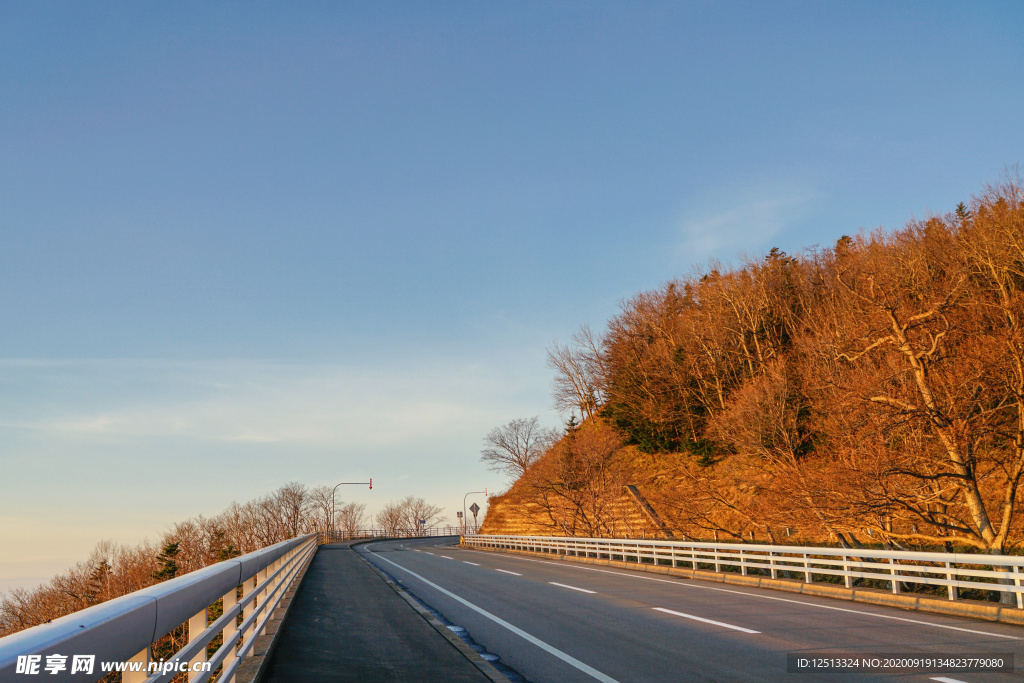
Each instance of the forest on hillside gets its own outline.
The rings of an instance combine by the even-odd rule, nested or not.
[[[776,249],[731,268],[716,265],[628,299],[600,333],[584,326],[568,344],[550,348],[556,407],[581,415],[560,440],[543,434],[526,463],[510,491],[493,502],[484,532],[499,533],[515,516],[531,530],[600,537],[628,532],[637,507],[622,503],[626,484],[638,485],[668,531],[699,539],[786,541],[792,536],[853,546],[877,542],[892,547],[932,547],[994,553],[1013,552],[1023,541],[1018,490],[1024,470],[1024,194],[1020,180],[1011,176],[949,213],[840,239],[832,246],[789,255]]]

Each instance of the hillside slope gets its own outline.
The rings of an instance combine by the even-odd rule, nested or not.
[[[622,445],[618,432],[600,417],[587,421],[553,447],[505,493],[491,498],[481,534],[672,538],[700,540],[779,542],[836,542],[836,536],[809,522],[800,527],[794,519],[785,524],[764,508],[764,468],[740,456],[727,457],[709,466],[698,466],[689,453],[648,454],[633,445]]]
[[[585,417],[493,504],[484,530],[594,536],[663,534],[710,540],[831,542],[1000,553],[1017,552],[1024,540],[1019,491],[1024,480],[1024,184],[1012,177],[947,214],[910,222],[900,230],[863,233],[791,257],[777,249],[728,271],[716,266],[627,299],[600,335],[583,326],[570,345],[549,349],[549,364],[554,370],[555,405]]]

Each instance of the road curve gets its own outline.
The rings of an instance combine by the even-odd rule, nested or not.
[[[374,543],[359,548],[365,557],[455,624],[466,627],[473,639],[533,683],[668,681],[880,680],[962,682],[1019,680],[1018,673],[965,671],[856,671],[850,674],[787,672],[787,656],[826,652],[852,655],[893,654],[923,656],[1012,654],[1018,667],[1024,666],[1024,627],[920,613],[753,588],[733,587],[667,576],[457,548],[454,540],[409,539]]]

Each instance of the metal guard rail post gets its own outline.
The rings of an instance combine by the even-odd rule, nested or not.
[[[815,575],[841,577],[846,588],[852,588],[855,578],[886,582],[893,593],[900,593],[900,584],[915,584],[946,587],[948,600],[959,600],[959,589],[971,589],[1014,594],[1018,608],[1024,609],[1024,557],[1018,556],[814,547],[716,543],[661,540],[493,535],[466,535],[462,542],[471,547],[503,549],[611,559],[640,563],[646,560],[656,564],[664,562],[675,568],[684,563],[694,570],[705,564],[720,573],[723,566],[735,568],[744,576],[754,569],[776,578],[783,572],[803,577],[805,583],[813,583]]]
[[[231,683],[243,658],[251,655],[255,638],[264,633],[266,625],[296,574],[317,547],[315,533],[279,543],[243,556],[224,561],[25,630],[0,639],[0,680],[14,679],[18,656],[59,654],[69,656],[74,654],[95,655],[96,668],[91,676],[79,674],[65,676],[71,680],[97,680],[104,674],[98,670],[100,662],[141,662],[143,671],[122,673],[123,683],[158,683],[171,680],[176,672],[148,672],[152,644],[186,622],[189,626],[189,643],[165,660],[195,663],[206,662],[207,646],[220,634],[223,642],[210,659],[209,672],[189,671],[189,682],[204,683],[223,665],[218,682]],[[208,625],[207,609],[222,598],[224,614]],[[241,585],[243,596],[239,599],[236,591]]]

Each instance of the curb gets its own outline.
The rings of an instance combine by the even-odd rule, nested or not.
[[[952,601],[910,594],[895,594],[881,589],[851,588],[822,583],[807,583],[791,579],[774,579],[767,577],[715,572],[657,565],[648,565],[611,560],[521,550],[474,547],[460,544],[460,548],[475,551],[522,555],[543,558],[548,560],[607,566],[633,571],[662,574],[703,581],[767,589],[899,608],[907,610],[949,615],[1015,625],[1024,625],[1024,610],[998,604],[964,600]]]
[[[511,679],[508,678],[477,652],[471,648],[442,623],[432,615],[402,587],[395,583],[393,579],[375,566],[359,552],[354,550],[354,545],[368,543],[381,539],[371,539],[352,543],[353,552],[427,622],[473,664],[491,681],[495,683],[512,683]]]

